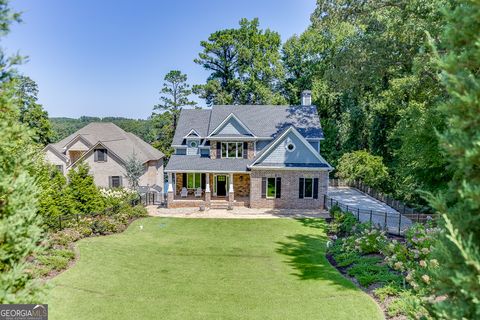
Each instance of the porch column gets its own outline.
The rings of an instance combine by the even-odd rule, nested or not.
[[[210,173],[206,173],[205,176],[206,181],[205,190],[205,204],[207,208],[209,208],[211,203],[211,197],[210,180]]]
[[[233,209],[234,201],[234,190],[233,177],[233,173],[230,173],[229,178],[229,193],[228,199],[229,205],[229,209]]]
[[[174,194],[172,182],[172,173],[169,172],[168,175],[168,181],[167,198],[167,206],[168,208],[172,207],[174,198]]]

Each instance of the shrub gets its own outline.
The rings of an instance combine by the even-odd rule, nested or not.
[[[66,268],[70,259],[62,256],[54,255],[42,255],[38,257],[37,258],[37,259],[46,269],[60,271]]]
[[[390,303],[387,309],[387,312],[390,317],[395,317],[401,315],[407,316],[408,318],[415,319],[427,319],[427,313],[426,308],[422,307],[422,303],[421,299],[410,291],[406,290],[400,292],[397,299]]]
[[[72,228],[68,228],[51,234],[50,237],[51,244],[54,245],[66,247],[67,246],[71,243],[76,241],[82,238],[82,234],[79,233],[76,229]]]
[[[339,160],[337,168],[337,176],[340,178],[350,182],[357,180],[361,180],[368,185],[375,188],[382,188],[388,180],[388,172],[387,168],[383,163],[383,157],[372,155],[364,150],[360,150],[349,153],[345,153]]]
[[[343,213],[338,206],[334,206],[330,211],[331,216],[332,220],[329,226],[329,232],[337,234],[341,236],[348,235],[352,233],[354,227],[358,222],[354,215],[349,212]]]
[[[372,284],[377,283],[385,284],[394,283],[400,285],[402,281],[402,276],[393,272],[385,265],[378,264],[383,260],[378,257],[361,257],[354,266],[350,267],[347,271],[348,275],[355,277],[362,286],[367,287]]]
[[[388,297],[395,297],[399,295],[401,291],[400,287],[394,284],[388,284],[388,285],[375,289],[374,292],[375,296],[381,300],[382,301],[386,301],[384,300]]]
[[[355,234],[344,239],[344,249],[355,251],[363,254],[380,253],[385,246],[387,242],[386,236],[384,232],[373,228],[361,230],[359,234]]]

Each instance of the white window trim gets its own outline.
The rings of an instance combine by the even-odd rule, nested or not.
[[[296,147],[296,145],[292,142],[290,141],[289,140],[285,146],[285,148],[288,152],[292,152],[295,151]],[[293,147],[291,150],[287,147],[290,145],[294,146]]]
[[[233,142],[230,141],[226,142],[221,142],[220,154],[222,159],[228,159],[228,158],[232,159],[236,159],[243,158],[243,151],[244,153],[243,146],[243,142]],[[228,144],[235,144],[236,154],[236,156],[234,157],[229,157],[228,152]],[[226,155],[224,158],[223,153],[223,148],[224,144],[226,147]],[[238,145],[241,144],[242,151],[240,153],[240,157],[239,154],[239,149]]]
[[[189,141],[189,147],[192,148],[197,148],[198,146],[198,142],[196,140],[193,140]],[[195,146],[192,146],[192,144],[195,144]]]
[[[187,184],[187,189],[196,190],[197,188],[201,188],[202,184],[202,174],[198,172],[191,172],[187,173],[187,179],[186,186]],[[193,188],[189,188],[188,185],[189,176],[192,175],[193,177]],[[200,174],[200,183],[198,187],[194,186],[196,185],[196,174]]]
[[[314,178],[308,177],[304,177],[303,193],[304,199],[313,199],[314,189],[313,191],[314,185]],[[306,180],[311,180],[312,184],[312,195],[309,197],[306,196]]]

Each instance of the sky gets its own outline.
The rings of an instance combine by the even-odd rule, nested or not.
[[[20,72],[32,78],[39,85],[39,100],[51,117],[112,116],[146,119],[151,113],[153,106],[159,102],[159,93],[165,74],[172,69],[177,69],[187,74],[189,84],[204,83],[209,73],[193,61],[201,50],[200,41],[206,40],[211,33],[221,29],[236,27],[241,18],[259,18],[261,28],[279,31],[283,42],[292,35],[302,33],[309,24],[309,18],[315,7],[315,0],[237,0],[233,1],[211,0],[192,0],[158,1],[142,0],[131,1],[121,0],[13,0],[11,4],[14,9],[22,12],[23,23],[12,26],[10,33],[0,44],[9,53],[17,52],[28,57],[28,62],[18,68]],[[204,102],[192,96],[202,107]]]

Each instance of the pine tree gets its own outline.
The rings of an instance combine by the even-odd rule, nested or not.
[[[436,274],[435,288],[437,297],[441,297],[440,302],[432,303],[432,310],[436,318],[451,319],[480,319],[480,76],[479,72],[480,68],[480,0],[463,0],[457,2],[452,9],[447,12],[448,23],[445,30],[442,44],[446,53],[440,60],[443,81],[451,98],[442,108],[449,120],[448,128],[441,138],[454,175],[447,191],[432,199],[432,206],[441,214],[444,229],[444,233],[435,251],[440,265]]]
[[[76,213],[86,213],[101,212],[104,208],[104,202],[99,190],[95,184],[93,176],[89,173],[89,167],[87,163],[82,162],[73,169],[68,172],[68,180],[69,182],[65,192],[67,198],[70,199],[72,210]]]
[[[37,213],[37,198],[40,190],[36,182],[36,178],[30,173],[36,159],[30,130],[18,121],[18,109],[12,102],[12,90],[4,84],[0,92],[0,239],[0,303],[28,303],[39,302],[39,296],[40,290],[32,276],[27,270],[28,265],[27,258],[39,251],[38,245],[42,232],[40,226],[41,220]]]

